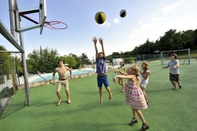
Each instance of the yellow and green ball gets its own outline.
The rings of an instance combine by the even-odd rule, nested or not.
[[[97,12],[95,16],[95,21],[99,24],[103,24],[106,20],[106,15],[102,12]]]

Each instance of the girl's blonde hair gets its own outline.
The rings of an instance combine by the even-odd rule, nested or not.
[[[136,64],[131,66],[131,70],[133,71],[135,76],[137,77],[138,75],[139,69],[137,65]]]
[[[138,66],[136,65],[137,64],[133,65],[130,67],[131,69],[134,73],[133,75],[135,75],[137,79],[137,85],[139,86],[140,85],[140,81],[139,74],[138,75],[139,70]]]
[[[148,70],[149,70],[148,66],[148,62],[144,61],[141,63],[145,65],[145,69],[143,73],[143,74]]]

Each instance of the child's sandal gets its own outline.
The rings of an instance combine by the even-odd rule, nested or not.
[[[149,129],[149,125],[147,123],[143,123],[141,129],[141,131],[145,131],[145,130]]]
[[[133,118],[129,124],[130,125],[132,125],[138,122],[136,118]]]

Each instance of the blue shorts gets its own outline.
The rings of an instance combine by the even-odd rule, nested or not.
[[[99,88],[103,87],[102,86],[103,83],[106,88],[109,87],[108,78],[107,76],[97,76],[97,83]]]

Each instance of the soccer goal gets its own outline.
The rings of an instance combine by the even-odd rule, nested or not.
[[[167,64],[170,60],[170,55],[175,53],[176,54],[178,55],[178,59],[180,64],[183,65],[187,64],[185,65],[190,65],[190,48],[187,49],[181,49],[175,50],[165,51],[161,51],[161,55],[160,53],[161,57],[161,65]]]

